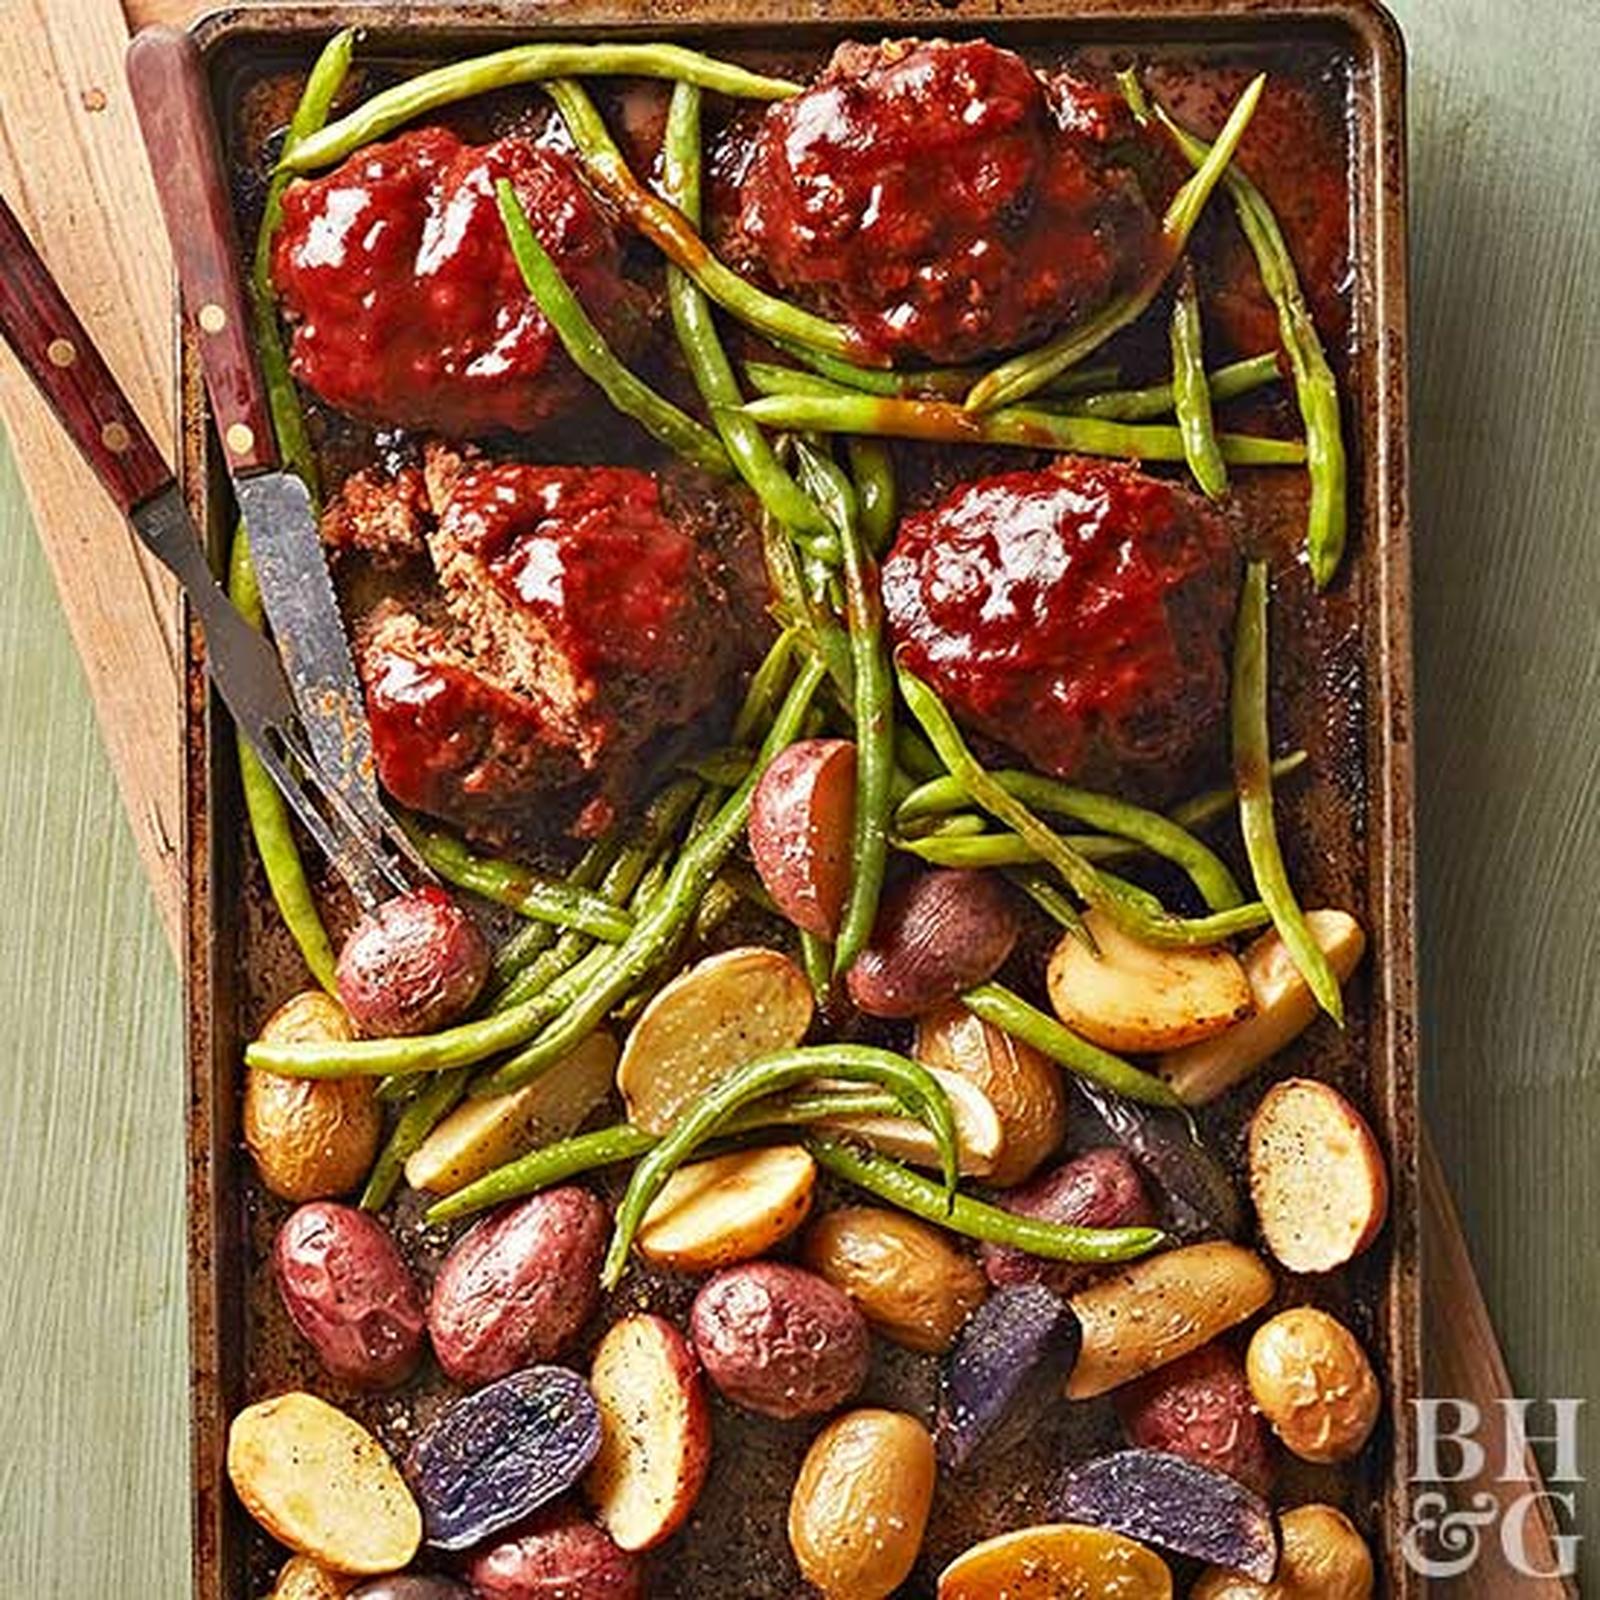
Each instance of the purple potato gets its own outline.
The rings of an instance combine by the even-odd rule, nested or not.
[[[1064,1520],[1101,1527],[1181,1555],[1240,1572],[1264,1584],[1271,1581],[1277,1569],[1279,1546],[1271,1508],[1259,1495],[1225,1474],[1172,1454],[1136,1448],[1106,1456],[1067,1471],[1056,1492],[1052,1510]]]
[[[938,1461],[948,1469],[960,1469],[979,1446],[994,1438],[1006,1422],[1027,1414],[1030,1402],[1061,1386],[1076,1360],[1081,1342],[1081,1327],[1071,1307],[1048,1287],[1036,1283],[1007,1286],[996,1290],[968,1319],[947,1362],[935,1432]]]
[[[454,1402],[439,1413],[416,1440],[407,1466],[422,1509],[427,1540],[435,1549],[463,1551],[510,1527],[576,1485],[598,1452],[601,1439],[600,1409],[583,1378],[563,1367],[537,1366],[517,1372]]]

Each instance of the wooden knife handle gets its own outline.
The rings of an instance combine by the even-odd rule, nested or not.
[[[16,216],[0,197],[0,330],[116,503],[126,513],[172,482],[171,471]]]
[[[229,189],[200,53],[191,36],[176,29],[160,27],[140,31],[129,47],[125,67],[177,266],[184,319],[195,337],[217,429],[231,473],[247,474],[277,466],[277,456],[264,385],[252,342],[253,327],[244,287]]]

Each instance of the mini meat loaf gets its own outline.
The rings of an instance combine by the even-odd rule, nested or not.
[[[882,572],[885,610],[901,661],[931,683],[961,722],[1022,754],[1033,766],[1058,776],[1102,776],[1110,768],[1175,768],[1216,728],[1227,698],[1228,658],[1240,563],[1228,523],[1199,495],[1120,463],[1068,457],[1046,469],[1005,473],[960,486],[931,508],[905,519]]]
[[[549,467],[456,458],[436,450],[425,472],[410,468],[393,480],[352,479],[330,509],[324,529],[334,542],[381,555],[427,550],[443,601],[414,609],[395,597],[379,603],[357,630],[357,648],[381,782],[404,805],[472,827],[514,829],[548,822],[563,810],[583,812],[581,832],[605,825],[611,796],[649,742],[698,718],[715,703],[733,659],[737,629],[731,627],[716,542],[699,538],[692,499],[666,509],[657,477],[641,470],[604,467]]]
[[[1117,96],[1068,76],[1046,82],[1017,54],[977,40],[843,45],[814,86],[766,111],[738,194],[738,245],[775,283],[846,319],[867,344],[888,353],[960,362],[1029,342],[1105,302],[1117,288],[1148,270],[1158,235],[1157,225],[1121,152],[1143,136]]]
[[[503,430],[534,431],[582,393],[583,380],[523,285],[498,217],[495,181],[509,178],[539,237],[596,322],[625,349],[640,323],[640,293],[620,276],[620,250],[613,230],[566,156],[515,136],[473,147],[441,127],[425,127],[367,148],[327,174],[288,187],[273,260],[274,283],[291,330],[294,375],[329,405],[367,421],[463,439]]]

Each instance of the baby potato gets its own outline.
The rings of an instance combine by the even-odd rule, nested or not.
[[[1281,1557],[1274,1581],[1266,1584],[1214,1566],[1203,1573],[1191,1593],[1191,1600],[1371,1600],[1375,1583],[1374,1561],[1365,1540],[1342,1512],[1328,1505],[1308,1504],[1288,1511],[1279,1519]]]
[[[987,1282],[977,1264],[957,1250],[940,1230],[899,1212],[870,1207],[847,1207],[828,1212],[813,1224],[806,1237],[802,1256],[809,1267],[849,1296],[879,1334],[917,1352],[936,1354],[948,1350],[966,1320],[987,1295]]]
[[[956,1128],[959,1172],[966,1176],[989,1177],[1004,1148],[1005,1131],[997,1108],[981,1087],[962,1075],[936,1066],[928,1069],[947,1094]],[[817,1125],[825,1131],[845,1134],[888,1156],[916,1165],[938,1167],[940,1159],[936,1142],[927,1125],[913,1118],[889,1115],[857,1115],[824,1119]]]
[[[1046,984],[1054,1011],[1069,1028],[1108,1050],[1133,1053],[1168,1050],[1211,1037],[1251,1014],[1254,1002],[1245,972],[1237,958],[1227,948],[1168,948],[1144,944],[1124,932],[1106,914],[1094,909],[1083,915],[1084,928],[1098,945],[1098,955],[1075,933],[1064,934],[1051,955]]]
[[[835,937],[850,883],[851,867],[850,845],[855,805],[857,753],[852,740],[812,739],[793,743],[776,756],[763,774],[752,797],[748,833],[752,858],[761,881],[783,914],[800,929],[830,941]]]
[[[559,1503],[540,1512],[498,1544],[491,1543],[471,1557],[468,1569],[473,1600],[643,1600],[646,1589],[641,1558],[620,1549],[609,1536],[570,1505]]]
[[[617,1045],[610,1034],[602,1030],[591,1034],[563,1059],[529,1083],[506,1094],[465,1101],[433,1130],[405,1164],[406,1181],[412,1189],[443,1195],[453,1193],[494,1168],[515,1159],[534,1148],[570,1136],[608,1092],[617,1060]]]
[[[1348,1460],[1360,1452],[1375,1426],[1381,1407],[1381,1390],[1366,1352],[1342,1322],[1320,1309],[1303,1306],[1282,1311],[1256,1330],[1246,1354],[1246,1373],[1253,1397],[1272,1429],[1292,1453],[1307,1461],[1330,1465]]]
[[[357,1581],[348,1575],[332,1572],[308,1557],[297,1555],[292,1557],[279,1572],[270,1600],[344,1600]]]
[[[1290,1043],[1314,1021],[1319,1008],[1275,929],[1266,931],[1246,949],[1241,960],[1252,997],[1252,1013],[1209,1039],[1169,1052],[1155,1066],[1158,1073],[1189,1106],[1200,1106],[1222,1095]],[[1305,913],[1309,930],[1341,983],[1348,979],[1362,957],[1366,942],[1362,927],[1343,910],[1321,909]]]
[[[1069,1301],[1083,1328],[1082,1348],[1067,1385],[1069,1398],[1084,1399],[1099,1395],[1192,1352],[1255,1313],[1273,1297],[1274,1277],[1255,1253],[1228,1242],[1210,1241],[1165,1252],[1131,1263],[1074,1294]]]
[[[295,1202],[334,1198],[348,1193],[363,1182],[376,1156],[382,1132],[382,1115],[369,1078],[297,1080],[253,1068],[247,1070],[242,1114],[244,1138],[265,1188],[281,1198]],[[340,1004],[321,990],[307,990],[292,997],[269,1018],[260,1037],[275,1044],[353,1040],[355,1030]]]
[[[675,1172],[647,1211],[634,1242],[639,1254],[652,1263],[683,1272],[705,1272],[762,1255],[796,1230],[810,1212],[817,1169],[808,1151],[796,1144],[735,1151],[685,1165]]]
[[[303,1392],[292,1392],[249,1406],[234,1419],[229,1432],[226,1469],[241,1503],[266,1531],[291,1550],[341,1574],[376,1575],[400,1570],[414,1558],[422,1538],[422,1515],[410,1491],[382,1446],[355,1420],[319,1398]]]
[[[864,1408],[836,1418],[816,1437],[803,1462],[792,1494],[788,1517],[789,1541],[803,1576],[828,1600],[883,1600],[903,1583],[916,1561],[932,1502],[936,1472],[934,1442],[922,1424],[904,1413]]]
[[[1013,1187],[1029,1178],[1059,1147],[1066,1133],[1066,1098],[1060,1070],[1038,1051],[952,1002],[924,1015],[918,1022],[912,1055],[924,1065],[968,1080],[992,1103],[1000,1124],[1001,1146],[985,1179],[994,1187]]]
[[[814,1006],[811,987],[801,969],[784,953],[760,946],[723,951],[694,964],[662,988],[642,1011],[629,1034],[617,1070],[617,1084],[632,1123],[659,1138],[668,1133],[687,1104],[730,1072],[765,1054],[798,1045],[810,1027]]]
[[[1383,1226],[1388,1208],[1388,1172],[1376,1139],[1361,1113],[1332,1086],[1313,1080],[1292,1079],[1274,1085],[1263,1098],[1249,1125],[1249,1182],[1263,1235],[1274,1256],[1293,1273],[1325,1273],[1344,1265],[1371,1245]]]
[[[1110,1530],[1061,1522],[1017,1529],[973,1546],[948,1565],[939,1578],[938,1600],[1172,1600],[1173,1588],[1170,1571],[1160,1557],[1140,1543]]]
[[[338,956],[336,978],[340,1000],[359,1031],[368,1038],[427,1034],[458,1020],[473,1003],[487,979],[491,964],[491,948],[471,916],[440,885],[428,884],[392,898],[365,914],[350,932]]]

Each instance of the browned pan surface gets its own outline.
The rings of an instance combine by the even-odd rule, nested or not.
[[[1381,1244],[1335,1285],[1284,1283],[1285,1300],[1312,1298],[1347,1317],[1372,1350],[1389,1392],[1388,1423],[1352,1477],[1298,1467],[1281,1487],[1284,1500],[1340,1500],[1383,1547],[1384,1594],[1411,1596],[1416,1579],[1397,1561],[1410,1397],[1419,1392],[1411,830],[1409,579],[1405,491],[1404,149],[1400,42],[1385,18],[1364,4],[1170,0],[1163,4],[855,0],[827,7],[828,22],[791,22],[782,0],[687,0],[652,8],[574,0],[547,12],[531,6],[269,6],[219,14],[200,25],[220,117],[230,142],[242,222],[252,228],[267,137],[281,125],[316,47],[340,23],[368,29],[359,54],[373,84],[406,69],[535,37],[607,32],[682,39],[771,70],[808,71],[844,36],[977,31],[1047,64],[1072,55],[1147,62],[1220,86],[1261,67],[1299,83],[1325,108],[1341,160],[1337,186],[1320,202],[1342,213],[1352,271],[1320,318],[1346,328],[1342,368],[1351,454],[1352,556],[1332,594],[1314,602],[1304,584],[1280,581],[1274,611],[1275,727],[1280,744],[1304,744],[1314,777],[1284,793],[1290,865],[1308,903],[1349,905],[1372,933],[1372,955],[1350,991],[1348,1030],[1285,1053],[1272,1072],[1333,1078],[1363,1105],[1392,1156],[1394,1216]],[[428,1379],[392,1398],[337,1394],[289,1331],[263,1263],[283,1207],[260,1191],[236,1138],[241,1043],[304,977],[248,849],[227,729],[214,741],[201,659],[191,642],[188,721],[191,1312],[197,1593],[206,1600],[239,1600],[267,1589],[276,1553],[231,1501],[222,1465],[228,1417],[253,1397],[303,1383],[350,1407],[399,1452],[436,1399]],[[801,1594],[782,1530],[789,1486],[812,1429],[761,1422],[718,1406],[713,1476],[689,1529],[654,1566],[651,1594],[698,1600],[760,1600]],[[1059,1462],[1115,1435],[1108,1408],[1063,1406],[1008,1457],[942,1485],[922,1564],[904,1593],[929,1596],[939,1565],[976,1538],[1041,1518]],[[193,503],[220,546],[232,512],[215,479],[194,363],[186,358],[182,388],[186,469]],[[881,1344],[866,1398],[928,1415],[936,1378],[932,1364]],[[1297,540],[1303,508],[1298,473],[1246,485],[1252,524],[1270,543]],[[1208,1132],[1231,1155],[1260,1083],[1207,1114]],[[619,1297],[631,1305],[643,1291],[669,1316],[685,1310],[693,1285],[627,1283]],[[539,95],[527,90],[466,114],[493,122],[539,114]],[[425,1262],[443,1245],[402,1212],[402,1243]]]

